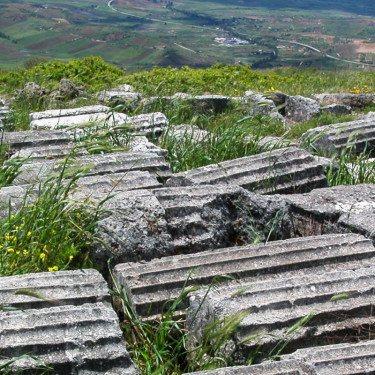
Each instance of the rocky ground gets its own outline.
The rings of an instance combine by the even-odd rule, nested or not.
[[[112,111],[110,104],[120,102],[130,106],[142,105],[146,108],[159,98],[144,98],[128,84],[99,94],[101,105],[37,112],[30,115],[30,131],[2,133],[2,144],[6,146],[9,157],[29,157],[12,185],[0,189],[0,218],[7,218],[9,205],[16,209],[23,204],[25,193],[31,201],[38,195],[32,187],[58,171],[62,160],[75,149],[72,167],[88,166],[84,176],[78,180],[69,199],[98,202],[106,198],[97,230],[99,241],[92,247],[91,256],[100,271],[92,269],[0,277],[0,306],[17,308],[2,311],[0,317],[0,355],[8,358],[30,352],[61,374],[135,374],[139,371],[128,354],[108,289],[112,282],[108,270],[109,258],[116,283],[124,286],[137,313],[147,320],[157,316],[167,301],[178,296],[188,278],[191,285],[209,286],[219,275],[230,274],[235,279],[191,295],[180,308],[179,315],[185,316],[190,348],[201,341],[204,330],[217,320],[243,314],[243,318],[233,334],[221,349],[224,354],[234,351],[237,366],[208,371],[200,374],[369,374],[375,372],[374,318],[375,202],[375,184],[327,187],[327,172],[332,166],[332,157],[349,146],[354,154],[372,150],[375,143],[375,117],[370,113],[351,122],[335,124],[308,130],[298,142],[272,138],[267,140],[262,153],[174,174],[166,159],[167,151],[150,142],[168,128],[169,120],[163,113],[155,112],[132,116]],[[276,93],[269,99],[259,93],[247,92],[243,98],[233,98],[219,95],[163,97],[163,101],[178,99],[189,101],[198,112],[219,111],[233,101],[253,103],[253,113],[273,114],[288,127],[326,111],[338,114],[347,113],[373,103],[375,94],[318,94],[314,99]],[[89,123],[116,133],[127,125],[132,133],[127,150],[93,155],[84,147],[76,148],[77,140],[88,130],[83,126]],[[261,344],[263,353],[271,351],[281,341],[288,342],[279,360],[246,367],[248,355]],[[192,125],[176,125],[176,136],[190,134],[198,141],[208,133]],[[35,366],[29,357],[13,363],[14,371]],[[0,116],[6,117],[10,107],[1,102]],[[74,87],[75,95],[62,91],[65,96],[79,95],[79,89]],[[16,293],[26,288],[35,294]],[[246,340],[256,334],[256,340]]]

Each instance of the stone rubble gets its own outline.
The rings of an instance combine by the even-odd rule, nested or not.
[[[375,326],[373,313],[375,273],[375,184],[327,187],[326,169],[334,166],[331,159],[314,156],[300,147],[310,147],[330,157],[349,147],[359,153],[375,146],[372,114],[354,121],[311,129],[302,136],[299,144],[288,144],[286,138],[266,137],[259,142],[260,147],[274,148],[259,154],[173,174],[167,160],[168,152],[150,142],[157,137],[168,134],[180,143],[186,138],[199,143],[212,135],[194,125],[170,125],[167,117],[161,112],[152,112],[152,106],[159,101],[172,105],[182,100],[189,102],[197,113],[210,115],[222,112],[234,101],[250,106],[249,115],[277,116],[287,127],[326,112],[341,115],[374,103],[375,94],[318,94],[314,99],[274,92],[268,97],[249,91],[241,98],[213,95],[192,96],[181,92],[169,97],[142,98],[130,84],[99,93],[99,102],[113,106],[119,104],[131,109],[150,108],[149,113],[130,116],[104,105],[36,112],[30,115],[32,131],[0,133],[8,158],[28,158],[11,186],[0,188],[0,219],[9,216],[9,205],[15,210],[35,199],[41,182],[65,169],[68,177],[84,171],[84,177],[77,179],[69,199],[90,204],[103,203],[97,230],[97,240],[91,248],[92,259],[102,274],[95,270],[62,271],[0,278],[0,307],[14,307],[21,310],[0,310],[0,366],[6,362],[4,358],[31,352],[60,373],[99,374],[139,374],[126,349],[103,274],[109,280],[108,259],[117,282],[125,287],[132,305],[139,315],[150,319],[160,314],[169,300],[177,297],[184,285],[199,285],[202,289],[186,299],[178,311],[178,315],[186,315],[190,349],[202,338],[203,329],[215,320],[243,312],[247,314],[227,344],[238,351],[234,360],[243,365],[249,353],[261,342],[265,354],[279,339],[290,340],[279,362],[265,362],[251,367],[234,367],[196,373],[204,375],[280,374],[320,375],[367,374],[375,371],[375,340],[366,342]],[[92,155],[76,145],[83,135],[103,130],[103,126],[129,147],[128,151]],[[29,83],[15,95],[35,101],[54,96],[56,100],[69,100],[85,92],[68,80],[61,80],[59,92],[51,93],[34,83]],[[285,333],[297,322],[311,313],[316,314],[290,337]],[[30,358],[24,358],[13,365],[13,372],[37,365]],[[9,116],[10,109],[0,97],[0,126],[2,116]],[[232,275],[234,279],[224,278],[206,293],[210,283],[223,275]],[[247,336],[262,332],[257,342],[242,342]],[[64,168],[63,157],[75,154]]]

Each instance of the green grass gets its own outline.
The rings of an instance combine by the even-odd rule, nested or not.
[[[14,213],[9,207],[8,217],[0,221],[0,276],[7,276],[34,272],[53,271],[88,267],[93,266],[89,259],[89,247],[94,240],[94,235],[100,209],[100,205],[92,205],[88,199],[76,203],[68,198],[73,188],[74,184],[82,174],[77,174],[69,180],[64,179],[64,175],[67,169],[67,164],[64,164],[59,176],[50,178],[29,190],[24,199],[22,207]]]
[[[339,154],[334,156],[332,160],[332,164],[328,171],[327,176],[328,186],[349,185],[354,185],[366,183],[375,183],[375,160],[369,161],[369,158],[374,155],[369,151],[365,150],[359,154],[355,153],[352,147],[348,147]]]
[[[294,140],[298,140],[304,133],[310,129],[326,125],[341,123],[347,122],[355,120],[356,116],[351,114],[341,115],[337,116],[330,113],[324,113],[319,116],[315,117],[308,121],[296,124],[287,132],[285,136],[290,139]]]
[[[262,346],[258,344],[260,339],[268,334],[258,333],[251,335],[232,345],[236,330],[247,315],[249,311],[242,311],[222,319],[212,319],[208,317],[208,325],[198,333],[199,341],[190,332],[208,294],[228,280],[233,280],[233,276],[225,275],[215,277],[207,287],[202,287],[191,285],[192,270],[187,278],[179,296],[174,299],[167,301],[160,316],[151,320],[145,320],[139,317],[132,305],[125,287],[117,283],[112,275],[114,287],[113,294],[122,312],[122,326],[126,343],[132,357],[143,375],[152,375],[157,374],[166,375],[179,374],[233,366],[237,364],[237,346],[248,344],[253,344],[255,349],[248,355],[245,361],[246,365],[250,365],[260,359],[269,359],[278,360],[280,356],[301,327],[305,326],[316,314],[311,313],[294,323],[285,333],[284,337],[279,339],[269,352],[262,352]],[[187,321],[182,312],[188,297],[193,293],[201,290],[202,296],[201,303]],[[234,298],[247,291],[242,288],[231,297]]]

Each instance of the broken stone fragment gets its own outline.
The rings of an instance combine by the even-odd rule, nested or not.
[[[170,168],[164,157],[154,152],[117,152],[100,155],[91,155],[72,157],[66,165],[65,161],[49,159],[44,161],[21,165],[20,174],[14,179],[14,184],[26,184],[44,180],[54,175],[58,175],[64,167],[64,172],[67,177],[75,175],[78,173],[83,173],[87,176],[100,175],[133,171],[139,170],[148,171],[154,175],[161,179],[169,178],[171,174]]]
[[[71,80],[67,79],[61,79],[59,86],[58,94],[58,98],[61,100],[70,100],[82,95],[85,93],[85,88],[82,86],[78,86],[74,84]]]
[[[228,106],[232,98],[226,96],[220,95],[201,95],[199,96],[194,96],[192,100],[194,109],[197,113],[201,114],[210,115],[215,115],[224,111]]]
[[[49,93],[49,92],[46,88],[39,85],[34,82],[30,82],[26,83],[23,89],[16,90],[15,93],[15,98],[24,100],[35,101],[41,100],[41,99],[46,97]]]
[[[163,129],[169,125],[169,121],[163,113],[159,112],[153,112],[155,113],[142,114],[131,117],[128,118],[127,122],[132,128],[132,132],[139,134],[151,136],[158,136],[162,134]]]
[[[226,184],[239,185],[251,191],[259,193],[275,193],[279,192],[292,193],[300,191],[309,191],[314,188],[326,186],[326,177],[324,173],[324,166],[318,159],[304,150],[291,147],[261,153],[260,154],[222,162],[175,174],[167,181],[167,186],[184,186],[206,184]]]
[[[335,93],[324,93],[320,94],[317,94],[313,96],[319,103],[324,105],[337,104],[345,105],[350,107],[354,109],[357,108],[362,108],[368,106],[374,105],[375,98],[375,94],[370,94],[362,93],[364,94],[347,93],[343,94]]]
[[[314,117],[318,116],[322,112],[319,103],[315,100],[298,95],[296,96],[290,96],[286,98],[285,105],[285,116],[287,119],[297,123],[300,122],[304,122],[309,120]]]
[[[328,105],[321,108],[321,112],[324,113],[328,113],[338,116],[346,114],[350,114],[352,110],[351,107],[345,105],[339,104],[330,104],[332,105]]]
[[[301,236],[315,235],[328,233],[349,232],[353,232],[362,234],[375,241],[375,184],[362,184],[352,186],[339,186],[328,188],[316,189],[309,193],[284,196],[284,197],[290,205],[290,213],[294,231],[294,235]],[[282,198],[278,195],[278,199]]]
[[[99,102],[112,105],[121,105],[133,110],[137,107],[141,99],[141,94],[135,91],[134,87],[130,85],[125,84],[115,88],[98,93],[98,98]]]
[[[120,192],[106,202],[103,207],[106,215],[99,221],[98,230],[101,240],[94,248],[93,254],[99,264],[105,266],[108,259],[113,258],[113,264],[132,261],[149,260],[169,255],[193,253],[209,249],[222,248],[243,241],[250,241],[253,233],[248,234],[245,228],[255,231],[261,228],[268,232],[275,216],[279,217],[279,222],[274,224],[271,236],[281,238],[288,235],[288,220],[283,218],[282,202],[268,202],[267,198],[253,200],[250,193],[237,186],[200,186],[156,189],[151,191],[143,190],[128,192]]]
[[[30,116],[31,121],[30,126],[33,129],[40,130],[49,129],[51,130],[72,128],[71,133],[84,131],[78,127],[90,124],[95,124],[109,127],[120,126],[129,123],[129,117],[125,114],[114,112],[108,107],[97,105],[95,106],[90,106],[70,109],[50,110],[42,112],[31,113]]]
[[[260,115],[262,116],[269,115],[272,111],[276,109],[274,102],[270,99],[261,94],[250,91],[246,91],[245,96],[241,100],[242,103],[246,103],[249,107],[249,115],[252,116]]]
[[[209,139],[212,134],[205,130],[200,129],[198,126],[194,125],[184,124],[179,125],[174,125],[167,128],[164,132],[164,137],[170,137],[178,141],[187,141],[196,143],[204,141]]]
[[[358,154],[365,150],[370,153],[372,148],[375,146],[375,129],[374,127],[375,121],[374,117],[369,119],[360,120],[323,126],[311,129],[302,135],[301,142],[309,149],[313,149],[326,156],[331,156],[338,154],[346,149],[351,153],[356,153]]]

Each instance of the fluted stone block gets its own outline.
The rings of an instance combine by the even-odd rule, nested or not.
[[[336,270],[341,272],[355,268],[370,266],[374,262],[375,250],[370,240],[358,235],[328,235],[324,236],[301,238],[271,242],[267,244],[251,245],[206,251],[195,254],[171,256],[146,262],[118,264],[115,268],[115,277],[120,284],[124,285],[129,294],[130,300],[139,314],[144,316],[160,313],[164,305],[168,300],[177,298],[187,280],[187,285],[193,285],[208,286],[214,278],[225,274],[229,274],[242,283],[255,283],[259,281],[273,280],[275,288],[279,280],[290,279],[307,275],[315,275]],[[181,310],[187,305],[180,305]]]
[[[341,152],[347,148],[352,153],[360,153],[366,150],[368,153],[373,153],[373,148],[375,145],[375,119],[366,119],[364,120],[358,120],[345,123],[341,123],[323,126],[311,129],[302,135],[301,140],[306,146],[328,156],[332,156]]]
[[[2,312],[0,316],[0,348],[1,354],[0,365],[6,363],[8,359],[26,354],[37,358],[53,368],[53,374],[101,374],[132,375],[139,374],[127,351],[118,322],[118,318],[110,305],[99,302],[85,304],[78,306],[68,305],[22,311],[10,311]],[[22,370],[27,374],[35,373],[35,368],[40,365],[29,356],[13,363],[11,367],[11,374]]]
[[[185,172],[174,174],[167,182],[167,186],[183,186],[207,184],[228,184],[239,185],[251,191],[263,194],[266,193],[287,193],[306,192],[318,187],[325,187],[327,183],[323,165],[320,160],[304,150],[298,149],[293,147],[289,147],[262,153],[260,154],[227,161],[202,167]]]

